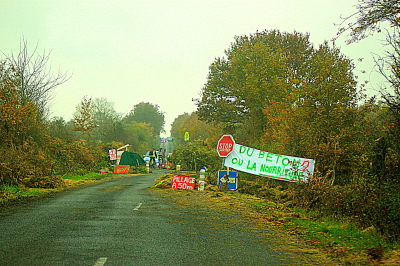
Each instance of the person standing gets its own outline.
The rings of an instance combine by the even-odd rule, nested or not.
[[[150,159],[150,165],[152,165],[152,160],[153,162],[155,167],[156,163],[156,159],[155,161],[156,157],[156,153],[154,147],[151,151],[150,149],[149,155]]]

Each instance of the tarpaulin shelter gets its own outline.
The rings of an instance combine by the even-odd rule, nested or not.
[[[142,166],[146,165],[145,161],[143,159],[139,154],[132,152],[128,151],[124,151],[121,156],[121,158],[119,164],[120,165],[138,166]]]

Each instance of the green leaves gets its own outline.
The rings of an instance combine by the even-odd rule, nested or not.
[[[153,105],[155,104],[142,102],[135,105],[128,115],[124,119],[124,123],[129,123],[132,121],[139,123],[145,123],[149,124],[153,128],[152,132],[154,136],[159,136],[161,132],[164,132],[165,117],[163,112],[159,109],[159,105]]]

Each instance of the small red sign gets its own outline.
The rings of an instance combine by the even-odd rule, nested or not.
[[[180,176],[173,176],[172,181],[172,188],[175,189],[179,189],[194,190],[195,183],[196,177]]]
[[[114,174],[128,174],[130,166],[128,165],[114,165]]]
[[[217,151],[220,157],[227,157],[233,150],[235,143],[235,142],[232,136],[230,135],[223,135],[218,142],[217,147]]]

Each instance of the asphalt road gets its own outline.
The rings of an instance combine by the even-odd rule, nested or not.
[[[154,180],[167,171],[159,170],[152,174],[139,176],[126,175],[126,177],[62,193],[35,203],[0,214],[0,265],[127,265],[283,265],[292,264],[288,256],[273,249],[265,238],[259,234],[243,229],[241,218],[229,213],[203,210],[196,210],[176,205],[151,192],[147,188],[154,184]]]

